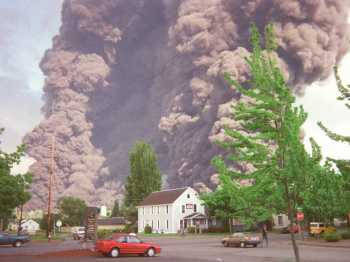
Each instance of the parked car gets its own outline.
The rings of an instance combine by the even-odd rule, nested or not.
[[[150,243],[146,243],[141,240],[134,234],[115,234],[109,239],[101,240],[97,240],[96,243],[95,250],[101,253],[106,256],[110,256],[114,258],[120,256],[120,255],[131,254],[145,255],[146,256],[152,257],[161,252],[160,246]]]
[[[294,232],[295,233],[299,233],[299,229],[300,229],[298,225],[292,225],[294,226],[290,226],[282,228],[281,231],[282,234],[286,234]]]
[[[30,240],[29,236],[27,235],[11,235],[7,233],[4,233],[0,232],[0,245],[11,245],[15,247],[20,247],[25,243],[29,242]]]
[[[249,234],[243,233],[235,233],[231,235],[222,239],[222,243],[225,247],[229,247],[233,246],[238,247],[243,247],[250,246],[257,247],[260,242],[260,238],[257,236],[247,235]]]
[[[321,234],[326,233],[336,232],[336,228],[332,226],[326,226],[326,224],[325,223],[317,222],[311,222],[310,225],[310,235],[317,235]]]
[[[75,227],[77,228],[73,228],[72,233],[73,239],[75,240],[79,240],[84,238],[85,236],[85,228],[83,227]]]

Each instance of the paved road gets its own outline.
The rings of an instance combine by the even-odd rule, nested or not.
[[[188,237],[182,238],[166,237],[147,239],[153,242],[158,243],[162,246],[162,254],[156,258],[133,257],[123,257],[118,259],[119,261],[132,262],[140,261],[157,262],[179,262],[229,262],[233,261],[242,262],[287,262],[292,261],[293,255],[291,247],[285,236],[277,236],[273,238],[270,248],[225,248],[221,246],[219,237]],[[53,252],[80,248],[78,242],[68,241],[56,245],[36,244],[20,249],[6,248],[0,248],[0,261],[9,262],[31,262],[40,261],[44,262],[48,261],[53,262],[96,262],[113,261],[113,259],[96,255],[92,256],[76,257],[42,256],[34,256],[47,252]],[[303,261],[312,262],[346,262],[350,261],[350,248],[331,248],[302,246],[301,251]],[[15,253],[26,254],[25,256],[14,256]],[[10,256],[2,256],[6,254]]]

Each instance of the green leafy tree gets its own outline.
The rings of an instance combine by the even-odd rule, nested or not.
[[[328,160],[334,162],[338,168],[340,172],[343,177],[344,183],[344,195],[343,216],[346,216],[348,220],[348,226],[350,226],[350,220],[348,215],[350,212],[350,160],[342,159],[336,159],[328,158]],[[343,101],[346,107],[350,110],[350,86],[344,85],[339,76],[338,69],[339,68],[335,67],[334,72],[338,89],[340,93],[338,100]],[[350,144],[350,136],[336,134],[329,129],[320,122],[318,124],[322,130],[326,133],[328,137],[335,141]]]
[[[48,228],[48,214],[44,214],[42,218],[38,221],[39,223],[40,229],[47,232]],[[54,226],[56,221],[60,219],[62,219],[60,214],[55,214],[51,213],[50,226],[50,232],[53,232]]]
[[[140,141],[135,144],[129,155],[130,167],[131,174],[128,176],[126,185],[125,204],[126,207],[134,207],[147,196],[152,192],[157,191],[161,189],[161,175],[159,167],[158,167],[156,155],[152,147],[144,142]]]
[[[58,205],[59,213],[62,219],[62,222],[66,225],[73,226],[77,226],[82,225],[84,216],[84,213],[87,206],[86,205],[85,201],[79,198],[73,197],[63,197],[58,201]]]
[[[308,190],[304,191],[302,208],[307,218],[311,221],[321,221],[329,224],[333,223],[334,218],[339,217],[343,214],[344,210],[344,194],[343,188],[344,184],[342,176],[338,174],[333,170],[330,162],[326,162],[325,166],[316,166],[310,174],[307,182]]]
[[[309,168],[309,157],[300,138],[301,128],[307,116],[302,107],[294,106],[295,98],[286,83],[279,67],[274,59],[273,53],[276,47],[272,26],[268,25],[265,32],[265,50],[260,46],[261,38],[256,27],[252,25],[251,34],[252,54],[246,59],[250,69],[251,77],[246,88],[241,85],[225,73],[226,80],[242,94],[243,99],[234,106],[233,114],[236,121],[238,121],[244,132],[228,128],[224,129],[229,139],[219,144],[230,153],[225,157],[218,157],[214,159],[214,164],[223,177],[227,177],[222,184],[234,184],[244,192],[238,202],[237,214],[241,219],[250,220],[262,220],[279,210],[285,210],[291,222],[294,223],[297,209],[302,201],[301,195],[306,185],[306,175]],[[253,167],[250,171],[243,172],[232,169],[233,163],[247,164]],[[296,261],[300,262],[300,256],[294,233],[291,233],[291,239]],[[244,188],[239,183],[243,180],[251,180],[250,185]]]
[[[15,164],[19,164],[21,159],[24,155],[25,145],[17,146],[17,150],[13,153],[6,153],[0,149],[0,221],[1,226],[3,220],[5,220],[9,218],[16,207],[22,206],[30,199],[30,195],[28,191],[31,181],[31,174],[29,173],[25,174],[11,175],[11,169]],[[0,135],[4,132],[3,127],[0,131]]]
[[[214,191],[209,193],[203,194],[200,196],[209,213],[210,216],[214,216],[228,222],[230,232],[232,232],[232,221],[235,217],[237,206],[237,196],[236,187],[232,187],[224,188],[221,186]],[[225,187],[229,184],[222,183]]]
[[[114,203],[113,209],[112,210],[111,217],[117,217],[121,215],[120,206],[119,202],[117,199]]]

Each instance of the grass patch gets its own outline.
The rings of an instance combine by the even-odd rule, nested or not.
[[[46,235],[46,232],[42,231],[40,231],[35,234],[36,235],[31,235],[30,238],[31,240],[40,241],[47,241],[48,239]],[[64,238],[68,235],[65,233],[55,233],[57,234],[53,235],[51,239],[54,240],[64,240]]]

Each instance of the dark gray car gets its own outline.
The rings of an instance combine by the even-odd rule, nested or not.
[[[15,247],[20,247],[25,243],[29,242],[30,240],[29,236],[27,235],[11,235],[7,233],[1,232],[0,233],[0,245],[12,245]]]

